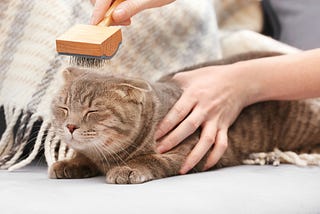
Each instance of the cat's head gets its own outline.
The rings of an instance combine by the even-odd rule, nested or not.
[[[71,147],[79,151],[87,151],[91,153],[103,152],[104,153],[111,153],[118,152],[129,146],[138,135],[139,130],[144,126],[143,122],[144,106],[148,98],[148,95],[151,90],[150,86],[146,81],[120,78],[98,74],[91,71],[87,71],[76,68],[69,68],[63,71],[65,83],[62,88],[52,103],[53,124],[61,138]]]

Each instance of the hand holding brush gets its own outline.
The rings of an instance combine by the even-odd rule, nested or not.
[[[115,25],[130,25],[131,23],[131,17],[132,17],[136,14],[146,9],[148,9],[163,6],[170,3],[174,1],[175,0],[128,0],[119,4],[114,10],[112,14],[112,17]],[[112,2],[112,0],[91,0],[91,1],[94,5],[94,9],[93,14],[91,20],[91,24],[95,24],[99,23],[100,20],[103,19],[104,15],[108,9],[109,9]]]
[[[79,24],[74,26],[65,33],[56,39],[56,48],[58,53],[72,56],[71,61],[77,65],[90,67],[95,66],[101,66],[105,60],[109,59],[113,57],[117,51],[121,43],[122,39],[121,28],[116,26],[109,26],[113,23],[112,14],[114,10],[123,0],[117,0],[110,2],[112,3],[100,21],[97,25],[81,25]]]

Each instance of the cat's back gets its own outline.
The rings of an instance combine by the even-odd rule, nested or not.
[[[275,148],[278,148],[282,150],[298,151],[308,145],[312,146],[320,144],[320,99],[309,99],[311,100],[291,101],[271,101],[254,104],[244,109],[229,130],[229,137],[230,145],[233,150],[241,151],[245,154],[249,154],[254,152],[271,151]]]

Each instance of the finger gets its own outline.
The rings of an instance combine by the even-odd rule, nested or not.
[[[195,105],[196,103],[194,99],[190,100],[189,96],[183,93],[179,100],[178,100],[172,108],[167,114],[159,125],[155,134],[155,138],[156,140],[162,137],[166,134],[171,130],[189,114]]]
[[[129,0],[131,1],[126,1],[122,3],[118,6],[116,8],[112,15],[114,21],[118,23],[120,23],[130,18],[139,12],[145,9],[146,9],[146,1],[142,0]]]
[[[97,0],[90,0],[92,5],[95,5],[96,1]]]
[[[98,24],[104,17],[107,11],[110,6],[111,2],[111,0],[96,0],[94,7],[94,8],[90,23],[94,25]]]
[[[198,108],[196,108],[185,120],[180,123],[178,127],[173,130],[168,136],[166,136],[164,140],[159,144],[157,149],[159,153],[162,153],[167,151],[171,149],[177,145],[181,142],[187,137],[196,131],[197,128],[201,125],[205,118],[204,119],[204,114],[201,112],[203,111]]]
[[[157,1],[151,0],[129,0],[131,1],[126,1],[120,4],[115,10],[113,14],[113,18],[115,22],[120,23],[130,18],[143,10],[150,8],[162,6],[166,4],[168,4],[174,1],[174,0]]]
[[[122,22],[117,25],[127,26],[131,24],[131,19],[129,19],[127,20]]]
[[[186,160],[180,170],[180,174],[185,174],[193,168],[205,155],[215,142],[217,127],[216,122],[207,122],[203,128],[200,137],[199,141],[191,152],[187,157]]]
[[[220,159],[226,150],[228,145],[227,129],[219,130],[219,131],[217,135],[216,141],[214,145],[213,151],[209,154],[208,158],[204,167],[204,170],[206,170],[214,166]]]
[[[127,26],[131,24],[131,19],[127,19],[129,20],[126,20],[120,23],[117,23],[113,21],[111,24],[111,26],[116,26],[120,25],[123,26]]]

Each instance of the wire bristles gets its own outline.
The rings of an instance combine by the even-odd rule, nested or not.
[[[70,64],[75,66],[88,67],[94,67],[99,68],[103,67],[103,65],[109,60],[106,58],[99,57],[101,58],[95,57],[77,56],[71,56],[70,59]]]
[[[89,55],[85,55],[70,53],[59,52],[59,54],[70,56],[69,64],[73,66],[89,67],[94,68],[102,68],[117,52],[121,44],[121,41],[118,45],[116,51],[115,49],[112,55],[93,56]]]

